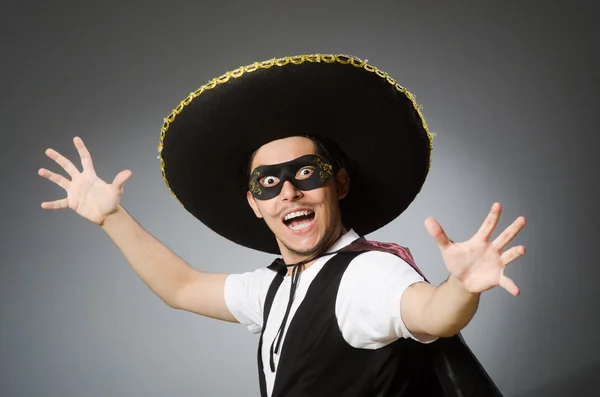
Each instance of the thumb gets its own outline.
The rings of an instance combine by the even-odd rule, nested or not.
[[[440,249],[446,248],[453,243],[446,235],[442,227],[437,220],[432,217],[430,217],[425,220],[425,226],[430,235],[434,238]]]
[[[124,170],[122,171],[116,175],[113,181],[113,184],[115,188],[119,189],[119,190],[123,188],[124,183],[130,178],[131,174],[132,174],[130,170]]]
[[[516,296],[520,295],[520,291],[519,289],[516,285],[513,280],[503,275],[502,275],[499,282],[499,285],[510,293],[511,295]]]

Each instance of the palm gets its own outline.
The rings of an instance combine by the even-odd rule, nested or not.
[[[57,201],[41,203],[44,209],[57,209],[70,208],[83,217],[97,224],[102,224],[106,217],[117,210],[123,189],[123,185],[132,173],[128,171],[123,171],[116,176],[112,184],[108,184],[97,176],[94,170],[92,160],[90,155],[80,138],[75,138],[74,142],[79,152],[83,168],[81,173],[68,159],[51,149],[46,150],[46,154],[60,165],[70,175],[71,181],[60,175],[44,169],[40,169],[39,174],[60,186],[67,192],[67,197]]]
[[[503,274],[504,266],[499,256],[495,251],[491,244],[483,244],[479,242],[472,242],[471,240],[467,242],[454,244],[441,254],[450,273],[463,282],[463,283],[468,290],[483,291],[499,285],[499,281]]]
[[[114,211],[119,201],[111,185],[108,184],[93,174],[86,174],[85,172],[73,178],[67,193],[68,206],[81,216],[88,219],[97,219],[102,217],[102,215]]]
[[[498,222],[501,209],[499,204],[495,204],[479,230],[471,239],[461,243],[455,243],[448,239],[440,225],[433,219],[428,219],[426,225],[430,233],[437,242],[446,266],[451,275],[458,279],[469,292],[477,293],[485,291],[498,286],[505,288],[510,294],[519,295],[519,290],[512,280],[504,275],[504,269],[506,265],[515,259],[525,254],[524,246],[513,247],[503,252],[502,251],[506,246],[520,231],[525,225],[525,219],[521,217],[518,218],[493,241],[489,241],[492,233]]]

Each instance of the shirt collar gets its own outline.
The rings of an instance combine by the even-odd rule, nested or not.
[[[348,231],[338,239],[336,243],[327,250],[327,254],[341,249],[345,247],[353,242],[360,237],[353,229],[351,229]]]

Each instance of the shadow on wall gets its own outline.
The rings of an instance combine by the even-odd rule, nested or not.
[[[582,397],[596,397],[600,396],[600,361],[590,366],[581,368],[576,372],[564,377],[544,385],[536,389],[513,396],[515,397],[567,397],[571,396]]]

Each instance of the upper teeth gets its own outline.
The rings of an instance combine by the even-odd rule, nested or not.
[[[284,220],[286,220],[286,221],[300,216],[304,216],[308,215],[312,213],[312,211],[309,211],[305,210],[303,211],[299,211],[293,212],[285,216]]]

